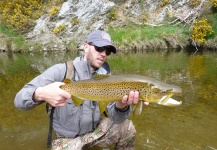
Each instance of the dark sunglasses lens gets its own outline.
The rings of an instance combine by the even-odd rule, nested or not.
[[[96,51],[100,52],[104,52],[102,51],[106,50],[106,54],[107,56],[111,54],[111,51],[106,47],[100,47],[94,46],[96,50]]]
[[[101,52],[103,52],[105,50],[104,47],[99,47],[95,46],[96,51]]]
[[[106,54],[108,57],[111,53],[112,52],[108,49],[106,49]]]

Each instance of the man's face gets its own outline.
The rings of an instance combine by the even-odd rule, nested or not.
[[[84,43],[84,47],[85,53],[84,60],[88,62],[91,66],[93,70],[94,71],[101,67],[106,60],[107,59],[106,50],[105,50],[101,52],[100,52],[96,50],[94,45],[90,44],[92,45],[86,43],[85,45]]]

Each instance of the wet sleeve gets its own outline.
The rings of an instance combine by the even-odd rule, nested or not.
[[[109,103],[107,106],[107,110],[111,119],[116,123],[119,123],[117,124],[124,122],[129,116],[131,111],[131,107],[129,106],[128,106],[123,110],[121,110],[116,107],[116,103],[114,101],[113,103]]]
[[[35,91],[38,87],[42,87],[51,83],[56,82],[62,82],[66,71],[66,67],[65,64],[57,64],[51,67],[28,83],[16,94],[14,102],[16,108],[20,109],[21,110],[28,110],[33,108],[37,106],[43,102],[35,102],[33,99],[33,95]]]

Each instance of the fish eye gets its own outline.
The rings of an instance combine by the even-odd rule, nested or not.
[[[162,91],[162,94],[166,94],[166,91]]]

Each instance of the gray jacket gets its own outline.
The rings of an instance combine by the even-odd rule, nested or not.
[[[97,102],[93,101],[84,101],[80,106],[76,107],[71,99],[62,107],[56,107],[54,111],[53,126],[54,130],[56,131],[57,135],[62,135],[66,137],[70,137],[72,138],[78,135],[81,135],[94,130],[96,127],[100,119],[100,115],[99,108]],[[44,86],[54,82],[62,82],[64,78],[66,71],[66,66],[63,62],[62,64],[57,64],[51,67],[24,86],[16,95],[14,103],[17,108],[23,110],[28,110],[33,108],[39,105],[44,102],[34,102],[32,98],[36,88]],[[84,62],[82,57],[77,57],[73,62],[75,70],[74,75],[74,80],[79,80],[90,79],[94,73],[92,72],[89,64],[85,60]],[[129,106],[125,111],[121,111],[117,109],[114,102],[108,104],[107,109],[109,117],[116,123],[121,123],[129,116],[130,112]],[[104,65],[96,71],[96,73],[103,74],[110,74],[110,69],[107,63],[104,63]]]

